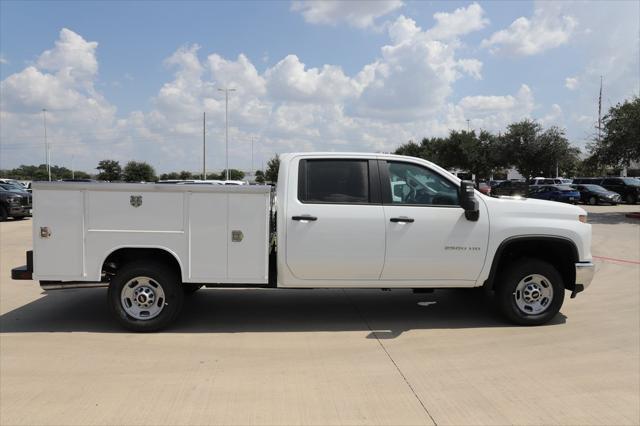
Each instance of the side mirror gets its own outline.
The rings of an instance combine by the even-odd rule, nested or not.
[[[475,197],[474,188],[473,182],[469,181],[461,181],[461,184],[459,188],[459,201],[460,205],[465,211],[465,216],[468,220],[473,221],[477,221],[479,217],[479,204]]]

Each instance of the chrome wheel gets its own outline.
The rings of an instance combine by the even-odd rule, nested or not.
[[[538,274],[532,274],[523,278],[518,284],[513,294],[514,299],[518,308],[524,313],[529,314],[539,314],[543,312],[550,306],[553,299],[553,288],[550,282],[545,276]]]
[[[129,280],[123,287],[121,293],[121,303],[127,315],[139,320],[148,320],[157,317],[163,309],[166,301],[165,294],[159,283],[148,277],[141,276]]]

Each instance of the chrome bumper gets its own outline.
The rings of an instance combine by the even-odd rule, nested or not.
[[[589,262],[583,262],[575,263],[575,289],[572,291],[571,298],[575,297],[577,293],[584,291],[591,283],[595,274],[595,266],[592,262],[588,261]]]

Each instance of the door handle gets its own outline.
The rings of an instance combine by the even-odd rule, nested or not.
[[[399,217],[394,217],[390,219],[390,222],[397,223],[413,223],[415,220],[413,218],[405,217],[407,216],[403,216]]]
[[[299,221],[316,221],[318,218],[314,216],[307,215],[303,215],[301,216],[294,216],[293,215],[292,220]]]

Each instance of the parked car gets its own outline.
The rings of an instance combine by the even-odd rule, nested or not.
[[[12,183],[0,182],[0,187],[4,188],[5,190],[21,192],[21,193],[28,192],[27,190],[22,184],[18,183]]]
[[[637,179],[630,177],[598,177],[594,178],[575,178],[573,184],[592,184],[599,185],[611,191],[618,193],[627,204],[636,204],[640,199],[640,183]]]
[[[480,182],[478,186],[478,190],[482,193],[489,196],[491,193],[492,188],[491,187],[488,183],[484,182]]]
[[[13,188],[6,184],[0,184],[0,221],[4,221],[9,217],[19,220],[31,215],[32,201],[32,197],[28,192]]]
[[[508,180],[500,183],[493,187],[492,188],[491,195],[495,197],[504,196],[517,196],[526,197],[528,193],[528,184],[525,182]]]
[[[581,202],[593,205],[604,203],[615,205],[621,202],[621,198],[619,194],[597,185],[591,184],[575,184],[571,186],[580,192],[580,198]]]
[[[573,204],[577,204],[580,199],[580,192],[568,185],[542,185],[540,186],[532,186],[529,191],[528,198],[532,198],[569,203]]]
[[[541,185],[568,185],[572,183],[572,179],[562,178],[550,178],[538,177],[530,180],[530,185],[538,186]]]

